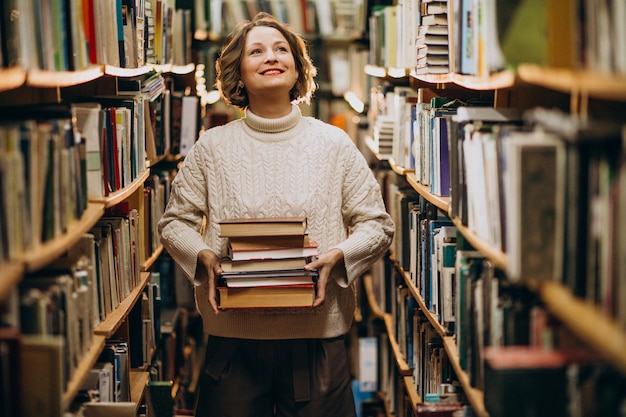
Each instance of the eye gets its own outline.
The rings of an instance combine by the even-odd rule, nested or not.
[[[262,52],[260,48],[256,48],[251,50],[250,50],[249,54],[252,55],[258,54]]]

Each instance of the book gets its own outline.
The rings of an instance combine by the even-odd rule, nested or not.
[[[317,243],[313,241],[309,241],[308,244],[298,247],[271,248],[265,249],[237,250],[229,247],[228,251],[228,255],[231,260],[236,261],[248,260],[269,259],[297,258],[304,257],[312,257],[318,255],[318,247]]]
[[[229,238],[229,245],[234,250],[250,250],[271,249],[288,248],[309,246],[310,240],[308,235],[299,234],[301,235],[268,236],[249,236],[233,237]]]
[[[217,290],[219,299],[219,309],[226,309],[255,308],[302,308],[311,307],[315,298],[315,284],[311,283],[310,284],[288,285],[260,287],[252,287],[232,288],[225,286],[218,286]]]
[[[235,272],[250,272],[274,270],[280,270],[301,269],[308,263],[312,261],[312,258],[304,257],[295,257],[295,258],[248,260],[235,261],[225,258],[221,260],[221,266],[224,273]]]
[[[256,272],[226,273],[222,274],[221,278],[227,287],[233,288],[250,287],[263,287],[293,285],[308,284],[316,282],[318,276],[317,271],[308,271],[300,269],[298,270],[287,270],[265,271]]]
[[[303,235],[306,233],[307,225],[306,217],[277,217],[275,218],[255,218],[233,219],[224,219],[219,221],[221,237],[256,236],[271,236],[294,235]]]

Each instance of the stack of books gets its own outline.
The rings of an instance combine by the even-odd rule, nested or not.
[[[318,255],[317,243],[308,238],[306,217],[282,217],[276,218],[229,219],[220,221],[220,236],[228,239],[228,256],[221,260],[222,273],[217,286],[220,309],[247,308],[297,307],[311,307],[315,298],[315,285],[317,278],[317,271],[307,271],[304,267]]]
[[[417,60],[415,68],[415,74],[444,74],[450,72],[449,61],[449,39],[448,24],[447,1],[441,0],[433,0],[422,3],[422,15],[416,40],[417,54]]]

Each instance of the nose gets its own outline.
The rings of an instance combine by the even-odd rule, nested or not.
[[[268,49],[266,53],[265,61],[268,62],[272,62],[276,61],[276,56],[275,51],[271,50],[273,49]]]

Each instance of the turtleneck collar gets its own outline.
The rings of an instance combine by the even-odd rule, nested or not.
[[[291,139],[294,135],[291,129],[295,128],[302,118],[300,109],[296,104],[292,104],[292,108],[290,113],[280,118],[272,119],[264,118],[257,115],[246,109],[243,127],[246,133],[257,140],[275,142]]]

